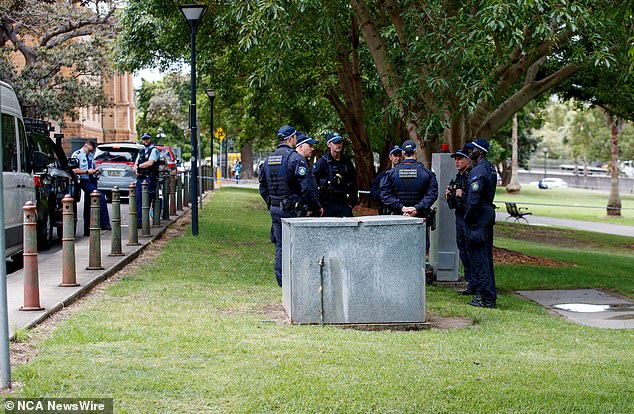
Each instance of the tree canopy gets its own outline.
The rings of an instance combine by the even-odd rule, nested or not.
[[[0,78],[13,84],[26,116],[43,117],[61,121],[66,115],[76,119],[78,107],[99,107],[107,105],[103,92],[102,83],[103,76],[109,74],[113,68],[109,46],[115,33],[115,0],[100,0],[64,1],[11,0],[0,2]]]

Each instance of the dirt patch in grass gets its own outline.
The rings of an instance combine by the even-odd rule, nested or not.
[[[495,236],[507,237],[512,239],[536,242],[562,247],[583,248],[587,249],[595,247],[595,244],[587,240],[579,240],[574,233],[565,229],[520,225],[501,225],[495,227]]]
[[[494,262],[497,264],[522,265],[531,265],[547,267],[559,267],[570,266],[572,264],[548,258],[531,256],[523,254],[519,252],[502,248],[493,247]]]

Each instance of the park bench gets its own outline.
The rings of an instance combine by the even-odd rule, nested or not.
[[[523,212],[520,210],[528,210],[524,207],[517,207],[516,203],[512,202],[505,202],[507,212],[509,215],[505,221],[512,219],[516,222],[520,222],[522,220],[527,224],[530,222],[523,216],[531,215],[532,213],[527,211]]]

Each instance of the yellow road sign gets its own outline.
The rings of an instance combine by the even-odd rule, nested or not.
[[[214,133],[214,135],[219,141],[223,141],[226,135],[222,128],[218,127]]]

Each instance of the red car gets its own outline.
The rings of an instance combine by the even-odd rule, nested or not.
[[[165,161],[165,165],[167,170],[172,174],[176,174],[177,167],[177,163],[176,158],[174,152],[172,148],[168,146],[162,146],[156,145],[155,147],[160,151],[160,155]]]

